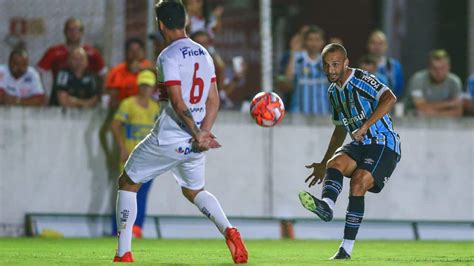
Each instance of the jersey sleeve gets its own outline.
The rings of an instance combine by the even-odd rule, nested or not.
[[[159,58],[159,62],[161,70],[162,76],[162,82],[164,82],[166,86],[181,85],[181,80],[179,74],[179,66],[175,59],[171,58],[170,56],[166,54],[162,54]]]
[[[114,116],[114,119],[124,123],[128,120],[129,114],[129,101],[126,100],[121,102],[117,111]]]
[[[94,49],[93,47],[92,52],[89,57],[90,62],[89,63],[90,69],[94,72],[101,76],[105,75],[107,73],[107,69],[104,62],[103,58],[100,53],[95,47]]]
[[[411,97],[415,99],[424,99],[424,97],[422,85],[422,75],[420,72],[414,74],[409,81],[408,85],[407,90],[410,94]]]
[[[40,69],[48,71],[52,69],[52,65],[54,56],[54,52],[52,48],[49,48],[44,54],[38,63],[39,64],[37,64]]]
[[[31,96],[33,96],[44,95],[45,93],[41,79],[39,74],[35,69],[31,68],[32,78],[32,87]]]
[[[450,88],[450,98],[452,99],[456,99],[461,98],[463,94],[462,83],[459,77],[453,75],[452,74],[453,84]]]
[[[112,89],[116,89],[121,86],[117,83],[119,83],[119,78],[117,74],[117,72],[118,72],[116,68],[112,68],[106,78],[106,89],[110,90]]]
[[[378,101],[380,97],[385,91],[390,90],[386,85],[378,80],[374,75],[366,73],[361,72],[359,79],[360,79],[360,86],[357,86],[357,88],[363,97],[364,97],[371,101]]]
[[[206,58],[207,58],[208,63],[211,67],[211,83],[217,83],[217,79],[215,66],[214,61],[210,55],[211,54],[207,54]]]

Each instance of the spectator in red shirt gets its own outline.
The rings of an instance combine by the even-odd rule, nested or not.
[[[143,41],[137,38],[131,38],[126,41],[125,48],[126,60],[111,69],[107,77],[106,86],[107,92],[111,95],[110,106],[113,109],[117,108],[119,103],[124,99],[131,96],[137,95],[138,93],[137,77],[139,72],[144,69],[153,69],[153,63],[145,58],[145,46]]]
[[[53,80],[56,80],[59,71],[67,67],[68,61],[69,53],[78,47],[82,47],[86,52],[88,59],[88,71],[102,77],[107,73],[107,69],[100,53],[97,49],[90,45],[81,43],[84,32],[84,27],[80,19],[72,17],[65,22],[64,29],[65,43],[55,45],[47,49],[43,56],[38,63],[38,67],[41,73],[45,73],[51,71],[53,76]],[[50,102],[51,105],[58,105],[57,92],[53,90],[51,93]]]

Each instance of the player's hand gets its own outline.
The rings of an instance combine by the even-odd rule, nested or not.
[[[323,181],[326,169],[326,164],[324,163],[312,163],[314,164],[304,166],[309,169],[312,168],[313,168],[313,170],[312,174],[307,177],[305,181],[307,184],[310,180],[310,183],[307,185],[310,187],[315,186],[313,185],[319,184]]]
[[[205,130],[202,130],[196,134],[195,138],[193,138],[192,145],[193,149],[200,151],[206,151],[210,149],[213,149],[221,147],[220,143],[216,140],[216,136],[210,132]]]
[[[362,141],[367,132],[368,129],[369,128],[364,125],[361,126],[361,127],[353,131],[351,135],[352,135],[353,139],[358,142]]]

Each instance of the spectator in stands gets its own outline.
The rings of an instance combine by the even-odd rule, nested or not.
[[[464,101],[463,101],[464,115],[469,116],[474,116],[474,74],[471,74],[467,81],[467,84],[465,93]]]
[[[450,72],[450,58],[448,54],[445,50],[435,50],[429,53],[428,69],[416,72],[410,80],[408,86],[408,91],[411,96],[411,100],[418,113],[425,116],[438,117],[457,117],[461,116],[463,111],[462,106],[462,84],[460,78],[454,74]]]
[[[208,33],[211,39],[214,39],[214,34],[220,32],[222,27],[222,23],[221,19],[224,9],[222,6],[218,6],[213,9],[210,14],[207,0],[184,0],[183,3],[185,6],[188,15],[186,27],[188,34],[192,34],[198,31],[204,31]]]
[[[117,108],[119,103],[126,98],[138,94],[137,78],[138,74],[141,70],[149,68],[152,69],[154,64],[145,58],[145,46],[143,41],[137,38],[131,38],[126,41],[125,48],[126,59],[125,62],[119,64],[112,69],[108,75],[106,83],[107,93],[111,94],[110,107],[113,109]]]
[[[327,92],[329,84],[323,69],[321,51],[325,43],[324,39],[325,35],[323,30],[316,26],[310,26],[303,35],[303,51],[299,52],[293,47],[285,74],[287,80],[293,80],[292,94],[289,109],[290,112],[294,112],[306,114],[328,115],[330,113]]]
[[[336,36],[332,36],[331,38],[330,36],[328,43],[335,43],[339,44],[344,45],[343,40],[341,37]]]
[[[226,65],[224,61],[221,57],[211,45],[212,41],[209,34],[204,31],[197,31],[190,35],[191,39],[200,44],[205,48],[206,48],[214,61],[217,82],[221,103],[220,107],[227,109],[234,107],[232,100],[228,97],[235,91],[235,89],[243,85],[245,82],[246,67],[244,62],[241,62],[240,67],[234,68],[233,66],[231,71],[227,71]]]
[[[124,163],[128,159],[129,155],[138,143],[146,137],[153,127],[154,123],[158,116],[160,107],[157,102],[152,99],[152,95],[155,91],[156,77],[152,71],[148,70],[144,70],[139,73],[137,79],[137,83],[139,90],[137,95],[129,97],[121,102],[112,122],[111,128],[115,139],[120,149],[120,156],[121,162],[120,167],[122,172]],[[153,180],[143,184],[137,194],[137,217],[132,232],[137,239],[142,237],[142,230],[146,214],[146,206],[147,196]],[[116,225],[113,230],[116,231]]]
[[[290,106],[293,83],[293,77],[287,78],[285,74],[288,66],[291,54],[301,52],[303,51],[303,42],[304,34],[308,29],[310,25],[303,25],[291,38],[289,44],[289,49],[284,52],[280,59],[278,68],[277,72],[278,74],[275,83],[276,88],[280,95],[285,105],[286,106]]]
[[[82,47],[79,47],[70,52],[68,63],[68,67],[59,71],[55,82],[54,89],[57,93],[60,106],[67,107],[92,107],[96,106],[100,94],[100,90],[97,85],[94,75],[87,70],[88,60],[86,52]]]
[[[43,86],[38,72],[33,67],[29,66],[29,61],[27,52],[22,49],[12,50],[9,56],[8,66],[6,65],[0,65],[0,104],[5,105],[39,106],[44,105],[45,99]]]
[[[385,79],[387,82],[388,87],[392,89],[393,93],[401,100],[404,95],[404,79],[402,66],[399,61],[393,58],[386,56],[388,45],[386,37],[384,33],[379,30],[374,30],[369,36],[367,47],[368,47],[368,53],[372,55],[377,59],[378,67],[377,73],[377,77],[385,76]]]
[[[88,70],[92,73],[102,77],[107,73],[107,69],[104,63],[104,61],[99,51],[90,45],[81,43],[84,32],[84,27],[82,21],[76,18],[72,17],[65,22],[64,29],[65,43],[61,44],[58,44],[47,49],[43,56],[38,63],[39,70],[42,74],[51,71],[52,73],[53,79],[55,81],[60,70],[67,67],[68,63],[69,53],[78,47],[82,47],[86,52],[88,59]],[[57,92],[53,89],[50,96],[50,105],[57,105],[59,104],[57,96]]]
[[[387,85],[387,81],[385,76],[384,75],[380,75],[377,70],[378,68],[377,63],[377,59],[372,55],[366,54],[361,57],[358,62],[358,67],[363,70],[367,71],[377,77],[377,79],[381,82]]]

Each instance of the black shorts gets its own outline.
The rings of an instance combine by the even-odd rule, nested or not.
[[[353,143],[349,143],[339,148],[334,154],[345,153],[357,163],[357,169],[362,169],[371,172],[374,179],[374,186],[368,191],[375,193],[377,193],[381,191],[393,172],[400,158],[398,154],[386,146],[377,144],[361,145],[363,144],[357,145]]]

